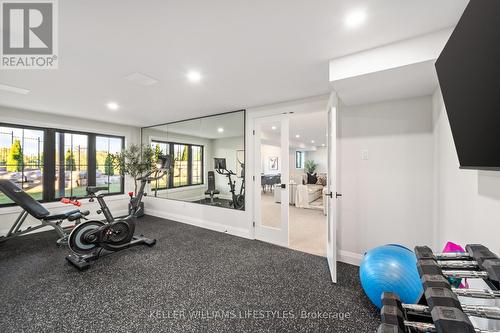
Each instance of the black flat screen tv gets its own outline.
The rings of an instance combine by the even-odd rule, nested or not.
[[[471,0],[435,65],[461,168],[492,170],[500,170],[500,0]]]

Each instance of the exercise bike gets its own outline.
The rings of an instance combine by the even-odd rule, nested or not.
[[[230,203],[234,208],[240,210],[244,210],[245,206],[245,182],[244,175],[245,173],[244,168],[244,164],[238,160],[242,170],[240,175],[242,179],[242,183],[238,194],[236,194],[236,180],[232,181],[232,176],[237,176],[232,170],[228,170],[226,166],[226,158],[214,158],[214,164],[215,164],[214,168],[217,173],[224,176],[228,177],[228,184],[230,187],[230,191],[232,196],[232,200]]]
[[[134,236],[135,228],[135,220],[142,210],[141,205],[146,184],[163,177],[168,171],[170,167],[170,156],[160,156],[155,169],[143,177],[137,178],[141,183],[137,196],[130,195],[129,212],[129,216],[122,218],[115,218],[112,214],[104,199],[104,195],[99,192],[107,190],[107,187],[102,187],[90,186],[86,188],[91,202],[97,200],[100,207],[98,213],[102,213],[105,217],[105,221],[95,220],[91,220],[81,223],[74,228],[70,234],[68,240],[68,246],[74,254],[66,256],[67,261],[76,267],[81,270],[88,268],[91,261],[96,260],[100,257],[103,251],[114,252],[137,245],[144,245],[151,246],[155,245],[156,240],[140,236]]]

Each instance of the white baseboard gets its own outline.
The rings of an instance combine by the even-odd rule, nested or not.
[[[363,255],[361,254],[343,250],[338,250],[338,261],[349,264],[357,266],[359,266],[363,258]]]
[[[184,215],[174,214],[162,211],[155,210],[148,208],[146,210],[146,214],[187,224],[207,229],[229,234],[240,237],[249,239],[253,239],[247,229],[231,227],[229,226],[217,223],[185,216]]]

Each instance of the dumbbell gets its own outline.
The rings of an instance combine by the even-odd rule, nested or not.
[[[442,275],[430,275],[426,274],[421,277],[421,279],[424,289],[431,287],[438,287],[447,288],[453,291],[457,296],[461,296],[465,297],[487,299],[493,299],[500,298],[500,291],[496,291],[484,289],[470,289],[452,288],[448,280]]]
[[[471,270],[443,270],[437,261],[430,259],[423,260],[418,260],[417,267],[420,277],[427,275],[444,275],[445,277],[460,278],[473,278],[488,279],[496,284],[500,284],[500,260],[496,258],[496,262],[486,260],[485,262],[487,266],[483,267],[484,270],[477,271]]]
[[[495,287],[500,287],[500,260],[496,255],[483,245],[476,244],[466,245],[467,253],[451,253],[457,257],[475,259],[466,261],[442,260],[444,254],[434,255],[430,247],[422,246],[415,247],[415,253],[417,257],[419,273],[421,277],[426,274],[434,275],[439,274],[449,277],[460,278],[476,278],[487,279],[494,283]],[[480,269],[480,271],[464,270],[447,270],[443,271],[442,268],[451,268]]]
[[[436,289],[430,288],[432,294],[428,295],[430,296],[434,306],[447,306],[456,307],[463,310],[463,312],[470,316],[491,319],[500,320],[500,308],[492,306],[485,306],[461,304],[454,294],[448,288],[449,293],[440,294],[439,288],[436,293]],[[410,313],[418,315],[430,316],[433,307],[419,304],[403,304],[397,295],[391,292],[384,292],[382,296],[382,305],[388,305],[395,306],[402,312]]]
[[[494,333],[490,331],[481,330],[474,327],[467,316],[459,309],[452,307],[435,307],[431,312],[433,324],[429,323],[410,321],[406,320],[404,314],[397,306],[389,305],[383,305],[381,315],[382,322],[377,331],[379,333],[397,333],[408,332],[409,327],[410,328],[419,332],[457,333]]]
[[[418,332],[438,332],[434,324],[417,322],[409,321],[405,321],[405,328],[404,330],[397,326],[383,323],[378,327],[377,333],[404,333],[408,332],[406,328],[410,328]],[[483,330],[476,328],[471,332],[480,333],[500,333],[500,331]],[[454,331],[450,333],[455,333]]]
[[[479,244],[470,244],[466,246],[466,252],[461,252],[439,253],[434,254],[430,248],[426,246],[419,246],[415,247],[415,254],[418,259],[432,259],[437,261],[440,260],[447,260],[462,259],[460,260],[475,259],[481,263],[485,260],[492,259],[498,259],[497,255],[484,246]]]

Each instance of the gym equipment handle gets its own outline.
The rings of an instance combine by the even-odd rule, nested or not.
[[[462,289],[452,288],[452,291],[458,295],[458,296],[462,296],[476,298],[484,298],[491,299],[500,298],[500,291],[496,291],[483,289]]]
[[[333,198],[333,192],[328,192],[330,193],[326,193],[325,196],[327,196],[331,198]],[[337,193],[336,191],[335,196],[337,198],[342,196],[342,194],[341,193]]]

